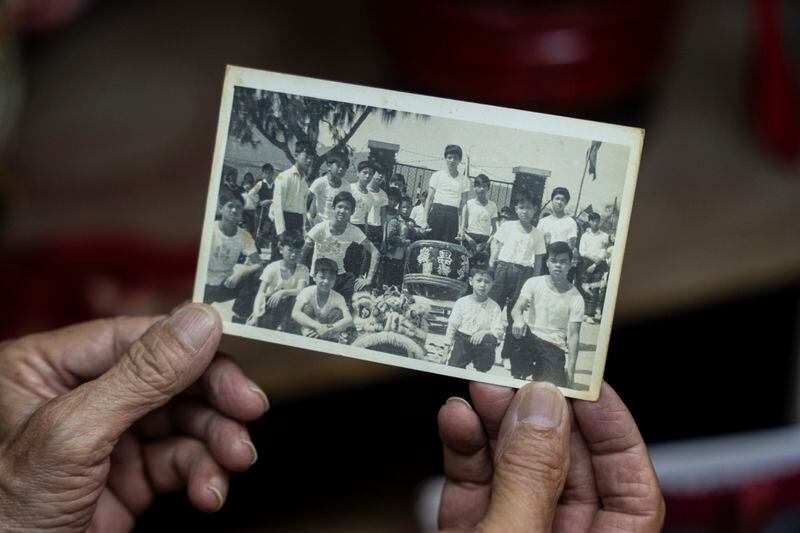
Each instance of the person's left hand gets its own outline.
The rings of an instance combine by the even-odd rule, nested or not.
[[[278,290],[271,295],[268,300],[266,305],[270,308],[275,308],[280,302],[284,294],[284,290]]]
[[[470,340],[471,344],[475,345],[479,345],[484,339],[488,332],[484,330],[480,330],[471,336]]]
[[[364,276],[357,278],[354,284],[354,288],[357,292],[358,291],[362,290],[370,286],[371,282],[371,280]]]
[[[158,494],[188,486],[188,498],[200,511],[213,512],[223,507],[228,487],[228,471],[244,471],[256,460],[256,452],[244,423],[259,418],[268,408],[267,398],[229,358],[214,357],[221,335],[221,320],[212,307],[191,303],[178,309],[170,317],[120,318],[93,321],[0,344],[0,524],[21,530],[96,531],[127,531]]]

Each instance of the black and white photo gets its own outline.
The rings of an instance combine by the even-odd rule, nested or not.
[[[217,308],[228,334],[502,385],[519,386],[530,380],[553,382],[569,396],[596,400],[603,374],[644,132],[638,129],[253,70],[229,66],[225,80],[194,297]]]

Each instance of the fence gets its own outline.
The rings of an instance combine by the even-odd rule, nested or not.
[[[400,163],[396,163],[393,172],[402,174],[406,180],[406,187],[408,192],[415,204],[422,192],[427,191],[430,177],[435,171],[428,168],[405,164]],[[497,204],[498,209],[509,205],[511,200],[512,184],[493,180],[491,180],[488,194],[488,198]],[[470,181],[474,180],[474,176],[470,176]],[[474,194],[470,192],[470,198]]]

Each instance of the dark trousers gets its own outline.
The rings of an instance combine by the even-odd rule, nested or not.
[[[471,248],[472,255],[470,259],[470,267],[477,265],[475,264],[480,264],[484,265],[488,264],[489,258],[489,251],[486,244],[490,236],[486,235],[473,233],[467,233],[476,242],[475,246]]]
[[[509,348],[509,354],[512,376],[518,379],[526,379],[530,376],[533,381],[546,381],[562,387],[567,387],[566,356],[565,352],[558,347],[537,337],[526,326],[526,334],[519,340],[511,334],[510,327],[504,345]]]
[[[495,336],[488,334],[483,338],[482,342],[476,345],[472,344],[470,335],[457,331],[455,334],[454,342],[448,365],[459,368],[465,368],[469,363],[473,364],[475,369],[482,372],[488,372],[492,367],[495,360],[495,352],[498,342]]]
[[[341,294],[347,303],[349,308],[352,304],[352,299],[354,292],[355,277],[351,272],[346,272],[342,274],[338,274],[334,285],[333,290]]]
[[[300,333],[299,325],[290,317],[296,300],[296,297],[286,297],[281,299],[277,306],[273,308],[267,307],[264,314],[257,321],[257,327],[281,331],[289,333]]]
[[[457,207],[450,206],[434,203],[429,214],[428,225],[431,229],[427,239],[449,242],[453,242],[459,231],[459,215]]]
[[[344,260],[344,266],[346,271],[357,276],[360,275],[363,261],[366,254],[363,247],[357,243],[352,243],[348,248]],[[355,226],[365,232],[367,231],[365,225],[355,224]]]
[[[533,268],[524,266],[518,264],[498,261],[495,266],[494,284],[488,296],[495,301],[501,308],[506,307],[506,311],[508,324],[512,324],[511,312],[519,296],[522,286],[529,278],[533,276]],[[505,359],[509,358],[509,349],[507,341],[504,345],[501,356]],[[506,334],[506,339],[510,336]]]
[[[581,280],[581,284],[590,284],[599,282],[603,277],[607,270],[609,265],[604,261],[593,263],[587,259],[584,259]],[[583,290],[586,304],[585,314],[591,317],[601,308],[601,288],[590,288],[586,291]],[[596,265],[594,271],[590,273],[585,270],[594,263]]]
[[[397,286],[399,289],[402,285],[403,279],[404,259],[397,259],[386,257],[382,258],[380,281],[375,285]]]
[[[382,248],[383,234],[383,227],[377,226],[367,225],[365,234],[372,244],[379,250]],[[362,262],[360,266],[360,273],[367,273],[369,270],[371,257],[370,253],[362,252]]]
[[[229,288],[224,286],[224,284],[216,285],[207,285],[205,287],[203,302],[207,304],[230,301],[235,298],[238,292],[236,288]]]

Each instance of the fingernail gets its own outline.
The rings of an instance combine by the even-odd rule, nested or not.
[[[518,421],[543,428],[553,428],[558,427],[561,423],[563,407],[563,397],[560,391],[555,386],[550,383],[544,382],[533,383],[526,395],[520,403],[517,414]]]
[[[256,384],[252,381],[248,379],[249,389],[259,396],[260,396],[264,404],[264,410],[265,412],[269,410],[270,404],[268,399],[266,395],[262,389]]]
[[[463,398],[456,396],[452,396],[454,397],[450,397],[446,400],[446,404],[452,402],[450,401],[459,402],[465,405],[471,410],[472,410],[472,406]]]
[[[246,436],[240,439],[240,442],[250,448],[252,455],[252,459],[250,463],[251,466],[257,462],[258,458],[258,454],[256,449],[254,445],[250,439]]]
[[[213,329],[214,321],[211,315],[201,307],[189,306],[178,310],[173,316],[168,319],[167,324],[171,326],[191,348],[196,350],[202,347],[209,337]]]
[[[225,484],[221,478],[215,477],[208,483],[207,488],[209,491],[213,493],[218,503],[215,509],[217,512],[221,509],[224,504],[225,499],[223,495],[225,490]]]

